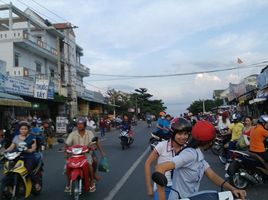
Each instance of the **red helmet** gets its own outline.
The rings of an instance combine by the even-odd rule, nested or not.
[[[228,113],[227,111],[226,111],[222,113],[222,117],[223,117],[227,118],[229,114]]]
[[[192,131],[192,137],[196,140],[204,142],[209,141],[210,141],[215,137],[216,131],[214,127],[210,122],[206,121],[199,121],[193,126]]]

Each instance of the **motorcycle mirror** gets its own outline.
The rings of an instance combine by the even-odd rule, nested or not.
[[[57,141],[59,143],[64,143],[64,139],[60,138],[58,138]]]
[[[152,180],[159,185],[163,187],[166,186],[168,181],[167,180],[167,179],[164,174],[163,174],[159,172],[154,172],[152,175]]]
[[[98,137],[97,136],[93,138],[92,141],[93,142],[98,142]]]

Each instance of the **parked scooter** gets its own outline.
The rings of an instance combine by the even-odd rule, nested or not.
[[[232,200],[234,199],[232,194],[231,191],[218,192],[213,190],[209,190],[201,191],[191,195],[190,197],[186,198],[180,198],[179,192],[176,190],[172,188],[170,189],[178,194],[178,198],[174,199],[175,200],[228,200]],[[154,172],[152,176],[153,181],[163,187],[167,185],[167,178],[162,174],[158,172]]]
[[[133,137],[130,137],[129,131],[127,130],[121,130],[120,134],[119,135],[120,142],[122,149],[123,150],[130,147],[130,146],[134,141]]]
[[[261,157],[256,154],[249,152],[243,151],[231,150],[230,149],[232,162],[227,164],[226,168],[226,172],[229,176],[229,180],[231,184],[232,184],[237,188],[242,189],[246,188],[249,184],[260,184],[267,183],[268,181],[268,164],[264,162],[264,161]],[[266,139],[266,141],[266,146],[268,143]]]
[[[36,190],[30,178],[29,173],[26,168],[25,168],[23,159],[21,155],[22,152],[27,150],[26,144],[25,142],[21,142],[16,150],[12,152],[8,152],[4,153],[5,161],[6,159],[4,166],[4,176],[1,181],[0,194],[0,199],[17,199],[20,197],[26,198],[30,196],[31,193],[35,195],[38,195],[41,191],[41,189],[37,191]],[[43,163],[41,158],[32,173],[34,173],[38,178],[38,182],[42,189],[42,181]]]

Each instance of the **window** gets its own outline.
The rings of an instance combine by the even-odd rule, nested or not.
[[[19,54],[17,53],[15,53],[14,60],[14,65],[15,67],[19,67]]]
[[[41,74],[41,68],[42,66],[40,62],[36,62],[36,72],[40,74]]]
[[[54,74],[55,72],[52,68],[50,71],[50,77],[53,78],[54,78]]]

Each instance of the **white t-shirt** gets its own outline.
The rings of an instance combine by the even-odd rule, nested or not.
[[[175,167],[173,177],[173,183],[172,188],[178,191],[180,195],[180,198],[186,198],[190,196],[192,194],[198,192],[201,180],[203,176],[205,171],[209,168],[209,164],[204,160],[204,158],[203,154],[199,148],[195,149],[191,148],[185,148],[179,155],[175,156],[172,160],[173,163],[174,161]],[[169,200],[171,200],[178,199],[178,195],[175,191],[171,191],[169,196]]]
[[[158,143],[155,148],[154,150],[158,155],[159,156],[157,162],[157,164],[163,163],[168,161],[172,161],[172,159],[175,155],[175,153],[172,146],[171,140],[167,140],[169,141],[163,141]],[[172,185],[171,172],[172,171],[168,171],[165,173],[166,179],[167,177],[168,182],[167,186],[171,186]],[[154,189],[156,189],[156,184],[154,184]]]

